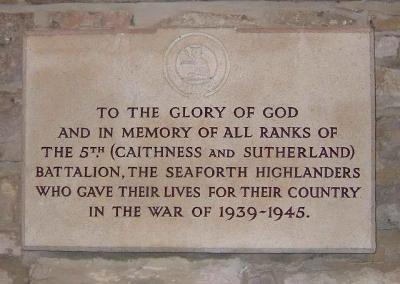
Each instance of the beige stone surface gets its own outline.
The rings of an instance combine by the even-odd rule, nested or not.
[[[200,284],[207,283],[238,284],[242,283],[241,278],[244,269],[243,264],[239,259],[220,259],[192,261],[178,257],[172,257],[168,258],[148,258],[127,260],[123,262],[98,258],[94,258],[88,262],[87,260],[75,260],[63,259],[41,258],[31,267],[31,284],[52,283],[66,284],[71,282],[92,283],[173,283],[182,284],[187,283]],[[81,269],[85,266],[85,270]],[[71,277],[64,277],[68,275]]]
[[[24,244],[26,248],[39,248],[69,250],[231,251],[263,252],[373,252],[375,245],[373,168],[374,122],[370,34],[366,31],[340,32],[303,32],[252,30],[241,32],[230,29],[209,29],[199,30],[193,29],[163,29],[130,33],[102,34],[29,35],[26,40],[24,208]],[[355,148],[354,159],[311,159],[241,158],[244,146],[295,146],[300,147],[351,146]],[[255,135],[260,127],[310,127],[313,137],[301,139],[261,139],[257,137],[225,139],[220,135],[212,140],[196,137],[194,129],[213,127],[250,127]],[[339,167],[360,168],[360,178],[291,179],[287,178],[254,178],[254,170],[256,166],[299,167]],[[202,158],[123,158],[112,159],[109,154],[113,144],[120,146],[185,146],[202,147]],[[201,198],[121,198],[117,189],[119,185],[145,185],[159,187],[160,191],[166,186],[200,186]],[[120,166],[123,174],[116,178],[101,178],[35,177],[36,167],[58,166]],[[176,166],[191,167],[204,166],[247,166],[249,174],[244,178],[165,178],[166,168]],[[121,139],[121,127],[161,127],[193,127],[189,139]],[[362,187],[356,198],[289,198],[286,193],[291,186],[300,187],[321,186]],[[175,106],[182,107],[226,106],[222,119],[174,119],[168,116],[168,110]],[[97,139],[94,134],[87,138],[56,139],[61,127],[88,127],[95,133],[97,126],[114,127],[116,133],[113,139]],[[281,188],[283,198],[240,198],[240,186],[277,186]],[[283,218],[276,222],[262,213],[269,205],[283,209],[304,207],[309,218]],[[81,198],[75,194],[79,185],[96,186],[113,185],[114,197]],[[249,216],[227,220],[218,216],[220,207],[255,207],[259,213],[254,220],[249,221]],[[156,106],[160,108],[160,117],[152,119],[127,118],[126,106]],[[66,185],[72,189],[72,196],[58,198],[40,197],[36,189],[38,185]],[[297,118],[267,119],[261,116],[263,107],[296,107],[299,111]],[[148,206],[182,206],[184,218],[154,218],[149,215]],[[43,157],[42,146],[74,146],[74,157],[66,159]],[[156,166],[160,169],[158,178],[132,178],[128,176],[127,166]],[[142,217],[114,217],[111,210],[113,205],[142,206]],[[234,186],[237,198],[207,197],[209,186]],[[83,159],[75,155],[81,146],[105,146],[105,153]],[[257,116],[247,119],[238,119],[232,116],[232,110],[239,106],[254,106]],[[121,112],[117,119],[99,119],[96,106],[117,107]],[[209,148],[236,150],[234,158],[207,158]],[[338,136],[332,139],[322,139],[315,134],[318,128],[332,126],[338,127]],[[193,206],[211,206],[213,211],[208,218],[194,218],[190,213]],[[88,206],[106,206],[106,216],[97,218],[88,218]],[[200,61],[195,61],[196,69],[186,69],[178,64],[193,61],[200,51]]]
[[[20,211],[18,209],[20,202],[19,194],[20,190],[21,166],[22,163],[8,162],[0,163],[0,229],[15,229],[15,227],[19,227],[20,215]]]
[[[23,33],[33,27],[33,13],[9,13],[2,11],[0,13],[0,67],[0,85],[2,91],[15,92],[22,88],[22,43]]]
[[[1,233],[0,231],[0,255],[8,255],[17,256],[21,255],[21,248],[19,244],[18,243],[16,235],[12,233]]]
[[[0,161],[13,162],[17,162],[22,160],[22,98],[21,94],[9,94],[6,91],[4,95],[0,93]]]
[[[299,273],[292,276],[287,277],[284,282],[285,284],[306,283],[314,284],[321,283],[343,283],[350,284],[375,283],[396,284],[400,279],[400,270],[398,269],[393,271],[387,272],[378,271],[374,269],[368,268],[363,268],[357,272],[353,271],[339,275],[336,275],[332,273],[320,272],[320,271],[308,273]]]
[[[6,271],[0,270],[0,279],[1,283],[8,284],[12,284],[12,282],[13,284],[12,279],[10,279]]]

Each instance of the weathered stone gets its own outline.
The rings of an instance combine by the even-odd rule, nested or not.
[[[378,111],[376,125],[376,176],[377,224],[378,228],[387,229],[400,228],[400,197],[399,193],[400,159],[400,146],[398,142],[400,139],[400,115],[399,108],[383,108]]]
[[[378,246],[376,255],[371,255],[371,261],[378,263],[384,263],[388,265],[392,264],[396,264],[400,263],[400,232],[397,228],[393,230],[378,230],[377,232]]]
[[[158,2],[154,0],[26,0],[27,3],[36,4],[47,4],[68,3],[128,3],[147,2]],[[184,1],[186,0],[165,0],[161,2],[179,2]]]
[[[377,113],[376,128],[376,154],[377,158],[376,165],[376,182],[379,187],[385,187],[394,186],[400,184],[398,179],[400,172],[400,146],[398,142],[400,138],[400,115],[399,108],[393,108],[394,114],[388,112],[391,110],[383,110]]]
[[[391,97],[400,101],[400,69],[380,66],[377,66],[376,71],[376,94],[378,97]],[[379,104],[378,102],[378,107],[383,107]],[[389,105],[392,106],[394,105]]]
[[[260,276],[256,276],[252,277],[245,282],[243,283],[254,284],[274,284],[279,283],[274,276],[274,272],[270,271],[269,274]]]
[[[0,224],[6,224],[11,223],[14,221],[15,215],[14,217],[15,212],[16,202],[16,191],[12,184],[7,181],[2,180],[0,186],[0,220]]]
[[[1,270],[0,268],[0,283],[5,284],[12,284],[13,282],[12,280],[8,275],[7,271]]]
[[[0,94],[0,161],[20,161],[22,158],[22,99],[21,95],[13,94],[10,95],[6,94]]]
[[[168,28],[175,27],[248,27],[261,25],[261,21],[252,18],[244,14],[221,14],[209,12],[183,12],[179,14],[171,17],[170,17],[159,22],[158,27]]]
[[[0,227],[11,226],[15,227],[18,217],[17,211],[18,211],[17,199],[20,175],[19,174],[19,163],[0,163]]]
[[[368,16],[366,12],[360,9],[354,10],[338,7],[334,5],[310,5],[310,3],[298,3],[288,2],[282,3],[270,1],[231,1],[228,6],[224,1],[204,1],[202,2],[155,3],[142,3],[134,5],[135,17],[135,24],[139,27],[254,27],[279,28],[330,28],[365,27],[368,21]]]
[[[119,283],[238,283],[257,284],[272,283],[393,283],[397,283],[400,272],[397,266],[399,256],[399,233],[380,231],[378,235],[378,250],[379,258],[368,254],[356,255],[323,255],[319,254],[311,255],[239,255],[240,259],[215,259],[211,258],[191,261],[181,258],[142,258],[120,261],[88,258],[79,260],[64,258],[53,258],[43,257],[34,262],[31,268],[31,283]],[[359,267],[367,266],[371,268],[364,268],[360,272]],[[253,266],[256,259],[258,263],[258,267]],[[383,270],[382,263],[387,263]]]
[[[385,115],[385,112],[387,112],[386,108],[400,107],[400,70],[396,68],[386,67],[380,66],[376,66],[376,71],[375,75],[376,79],[376,104],[378,115]],[[389,63],[392,64],[392,61]]]
[[[152,0],[26,0],[26,2],[33,4],[46,4],[67,3],[128,3],[147,2],[183,2],[187,0],[166,0],[162,1]],[[239,0],[232,0],[235,1],[241,1]],[[347,1],[349,0],[344,0]]]
[[[283,11],[279,13],[276,13],[269,15],[265,18],[268,24],[278,24],[287,26],[300,27],[336,27],[351,26],[355,24],[356,20],[347,15],[339,14],[339,13],[327,10],[305,10],[301,11]]]
[[[66,3],[132,3],[139,2],[136,0],[28,0],[25,2],[33,4],[47,4]]]
[[[134,18],[133,14],[122,11],[105,11],[101,12],[91,11],[93,12],[85,11],[67,11],[63,12],[49,12],[37,13],[35,16],[35,26],[38,28],[63,29],[67,30],[76,29],[95,29],[93,28],[123,29],[128,28],[134,25]]]
[[[378,230],[377,235],[377,252],[374,254],[285,254],[275,255],[267,254],[241,255],[242,262],[246,264],[246,268],[243,274],[244,283],[258,283],[257,281],[264,283],[282,283],[284,275],[290,273],[294,274],[303,272],[307,274],[313,271],[349,271],[356,270],[366,264],[378,267],[380,264],[385,263],[389,266],[394,266],[400,261],[400,231],[394,230]],[[259,279],[266,279],[263,282]]]
[[[284,282],[286,284],[287,284],[308,283],[310,284],[315,283],[320,283],[333,284],[338,282],[330,276],[329,276],[327,272],[315,272],[313,273],[298,273],[293,275],[286,278]]]
[[[400,229],[400,203],[398,199],[396,203],[391,203],[394,201],[390,201],[390,203],[384,204],[378,204],[377,209],[377,224],[378,228],[383,229]],[[399,196],[399,192],[395,192],[398,194]]]
[[[356,24],[356,19],[327,10],[312,10],[308,11],[304,10],[294,11],[288,11],[280,10],[273,13],[269,11],[264,12],[264,15],[260,17],[253,17],[247,14],[227,13],[222,13],[198,11],[184,11],[160,21],[156,26],[159,27],[242,27],[315,27],[337,27],[350,26]]]
[[[151,284],[172,283],[183,284],[189,283],[198,284],[207,283],[230,284],[237,284],[241,283],[241,275],[243,268],[243,264],[237,259],[205,260],[191,261],[181,258],[164,258],[160,259],[152,258],[144,258],[126,261],[119,261],[99,259],[74,260],[70,259],[40,258],[36,263],[31,266],[31,284],[50,284],[55,283],[59,284],[82,283],[88,284],[93,283],[146,283]]]
[[[0,233],[0,255],[2,254],[6,255],[15,256],[20,256],[21,254],[21,247],[18,240],[16,234],[11,232],[3,232],[5,233]]]
[[[284,283],[287,284],[296,284],[300,283],[315,284],[323,283],[328,284],[334,284],[338,283],[349,284],[382,283],[389,284],[395,284],[399,283],[400,279],[400,269],[390,270],[392,271],[387,271],[369,268],[362,268],[361,270],[355,271],[322,271],[303,273],[305,272],[294,274],[285,278]]]
[[[6,283],[19,284],[25,284],[29,283],[29,277],[28,272],[29,272],[28,268],[23,265],[20,257],[0,256],[0,284]]]
[[[0,0],[0,4],[15,4],[19,2],[18,0]]]
[[[2,90],[11,90],[22,89],[22,44],[23,32],[33,26],[33,15],[30,13],[18,13],[14,14],[8,13],[0,13],[0,86]]]
[[[399,116],[384,116],[382,117],[378,117],[377,124],[377,164],[376,162],[377,170],[376,180],[377,188],[376,192],[377,206],[377,224],[378,228],[387,229],[400,228],[400,207],[399,182],[398,178],[400,174],[399,152],[400,148],[397,141],[400,139],[400,121]]]
[[[382,31],[387,31],[396,30],[400,29],[400,16],[394,15],[396,16],[388,15],[375,15],[375,16],[372,20],[373,26],[375,27],[375,31],[379,32]]]
[[[376,39],[375,52],[375,56],[379,58],[388,57],[394,57],[398,55],[399,43],[400,39],[398,37],[392,36],[383,36],[385,37],[378,38]]]

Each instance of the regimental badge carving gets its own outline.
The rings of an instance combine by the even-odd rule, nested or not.
[[[181,94],[185,96],[208,96],[217,92],[222,87],[226,80],[229,72],[229,62],[226,50],[221,42],[215,38],[205,33],[190,33],[179,36],[169,47],[165,56],[165,75],[167,80],[172,87]]]

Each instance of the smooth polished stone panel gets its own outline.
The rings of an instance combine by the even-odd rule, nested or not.
[[[286,30],[209,28],[205,29],[177,29],[133,30],[128,33],[39,33],[27,35],[25,43],[25,75],[24,98],[25,124],[24,199],[24,249],[114,251],[172,251],[243,252],[373,252],[375,247],[374,162],[374,87],[371,36],[370,30]]]

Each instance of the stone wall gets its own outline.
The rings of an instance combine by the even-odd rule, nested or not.
[[[138,283],[142,284],[181,283],[255,284],[280,283],[400,283],[400,57],[399,53],[400,33],[400,3],[390,2],[348,1],[338,2],[289,2],[237,1],[152,3],[154,1],[144,1],[140,3],[121,3],[138,1],[120,0],[0,0],[0,76],[0,284],[23,283],[41,284],[48,283],[64,284],[77,283]],[[38,29],[69,30],[98,29],[116,29],[121,30],[141,27],[172,28],[177,26],[224,27],[279,27],[318,28],[352,26],[364,26],[369,23],[375,28],[375,35],[377,130],[376,145],[377,159],[376,170],[377,240],[378,247],[376,254],[193,254],[73,253],[21,252],[20,213],[22,142],[22,41],[24,31]]]

